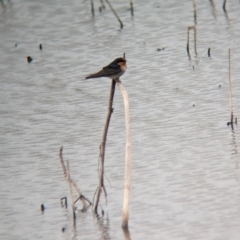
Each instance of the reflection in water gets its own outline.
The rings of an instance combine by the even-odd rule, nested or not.
[[[229,23],[229,19],[227,10],[226,9],[226,0],[224,0],[223,5],[223,10],[225,15],[225,19],[226,18],[228,23]]]
[[[190,34],[190,30],[193,30],[194,32],[194,46],[195,54],[195,58],[197,58],[197,53],[196,38],[197,38],[196,33],[196,26],[190,26],[188,27],[187,40],[187,51],[189,59],[190,61],[191,59],[191,58],[189,46]]]
[[[240,16],[235,8],[226,6],[232,23],[227,24],[221,4],[217,1],[195,1],[198,9],[198,57],[194,60],[193,31],[190,31],[190,50],[192,61],[188,60],[185,50],[187,27],[193,24],[193,3],[186,1],[179,5],[177,1],[162,1],[161,10],[143,0],[134,1],[137,12],[132,23],[124,1],[115,1],[116,10],[126,22],[126,27],[120,32],[111,11],[107,10],[99,17],[92,20],[89,2],[73,0],[70,5],[64,0],[40,1],[14,1],[12,12],[9,7],[4,14],[0,14],[0,61],[1,83],[0,105],[1,117],[0,140],[1,196],[0,231],[1,239],[17,239],[28,231],[28,239],[83,239],[178,239],[236,239],[240,235],[239,200],[239,182],[240,176],[238,154],[239,132],[235,124],[233,136],[229,132],[226,140],[226,129],[222,122],[223,114],[227,113],[226,94],[227,84],[225,67],[227,63],[223,49],[230,45],[235,52],[233,62],[240,62],[238,42],[240,35]],[[133,170],[131,202],[131,236],[118,225],[121,206],[123,163],[125,146],[124,123],[121,101],[116,101],[109,139],[107,172],[112,186],[108,207],[110,222],[105,215],[95,221],[89,211],[78,214],[76,229],[73,227],[72,212],[64,209],[55,211],[54,206],[59,204],[58,199],[68,191],[68,185],[63,181],[56,152],[60,145],[66,145],[68,159],[73,159],[73,173],[84,188],[87,195],[94,193],[98,178],[97,174],[98,140],[102,134],[101,126],[105,119],[106,90],[109,86],[107,79],[87,82],[81,81],[90,69],[97,69],[99,62],[106,62],[126,51],[129,61],[129,69],[123,80],[129,92],[130,99],[133,142]],[[51,207],[42,215],[38,209],[43,202]],[[204,57],[210,43],[213,52],[211,59]],[[236,66],[232,70],[232,78],[237,79],[240,69]],[[235,96],[235,114],[239,116],[240,105]],[[167,46],[166,51],[154,51],[159,45]],[[29,55],[33,57],[33,62],[29,65],[25,59]],[[210,14],[214,13],[220,8],[217,21]],[[236,84],[233,91],[240,92],[240,85]],[[44,47],[44,51],[39,50],[40,41]],[[121,97],[117,91],[116,98]]]
[[[229,23],[229,19],[227,10],[224,10],[225,17],[228,23]]]
[[[124,235],[124,239],[127,240],[131,240],[130,233],[128,228],[122,228]]]
[[[105,219],[103,214],[101,218],[99,217],[96,218],[98,227],[101,233],[101,237],[102,235],[101,239],[106,240],[107,240],[111,239],[109,231],[110,229],[110,225],[109,221],[108,214],[106,214],[106,219]]]
[[[73,225],[72,231],[73,235],[72,240],[77,240],[77,234],[78,236],[77,230],[75,225]]]
[[[238,153],[237,145],[236,141],[235,132],[233,128],[232,131],[232,138],[231,145],[233,146],[232,155],[237,155]]]

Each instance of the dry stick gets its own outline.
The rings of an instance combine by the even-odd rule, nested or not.
[[[91,201],[83,195],[82,195],[76,199],[74,203],[75,204],[78,200],[82,200],[83,197],[89,204],[90,205],[92,205]],[[83,210],[85,210],[84,208]]]
[[[64,207],[64,205],[66,209],[68,205],[67,204],[67,197],[63,197],[59,200],[61,200],[61,207]],[[63,201],[64,199],[64,203],[63,205]]]
[[[63,156],[62,151],[63,151],[63,147],[60,147],[59,154],[60,161],[62,166],[64,175],[67,181],[70,181],[73,186],[78,193],[79,196],[83,196],[82,195],[81,191],[75,182],[70,178],[68,178],[67,169],[65,165],[63,160]],[[84,198],[81,199],[83,205],[83,209],[86,209],[88,207]]]
[[[195,25],[197,22],[197,18],[196,9],[196,5],[195,0],[192,0],[193,4],[194,12],[194,21]]]
[[[224,0],[223,5],[223,9],[225,13],[226,11],[226,1],[228,0]]]
[[[93,0],[91,0],[91,8],[93,18],[95,14],[94,11],[94,4]]]
[[[196,44],[197,46],[196,41],[196,37],[197,39],[196,34],[196,28],[197,27],[193,26],[194,32],[194,45],[195,53],[195,57],[197,57],[197,47]]]
[[[232,99],[232,95],[231,80],[231,70],[230,66],[231,68],[230,62],[231,64],[230,49],[229,47],[229,99],[230,103],[231,117],[231,122],[230,122],[233,130],[234,128],[233,123],[234,125],[233,119],[234,117],[233,112]]]
[[[134,15],[133,2],[134,1],[130,0],[130,4],[131,14],[132,18]]]
[[[211,57],[210,52],[211,48],[208,48],[208,57]]]
[[[70,191],[71,201],[72,207],[73,217],[74,227],[76,224],[76,217],[74,203],[73,196],[72,187],[70,173],[69,165],[69,161],[67,159],[67,169],[68,179]]]
[[[105,0],[114,14],[118,20],[120,24],[121,30],[123,28],[123,24],[119,17],[118,16],[116,12],[113,8],[108,0]]]
[[[194,43],[195,57],[197,57],[197,53],[196,40],[196,27],[194,26],[189,26],[188,29],[187,45],[187,51],[189,58],[190,61],[191,59],[191,57],[189,49],[189,45],[190,31],[192,28],[194,31]]]
[[[102,189],[104,190],[105,196],[106,197],[107,195],[106,190],[104,184],[104,164],[105,150],[107,134],[111,116],[112,112],[113,112],[113,108],[112,108],[114,96],[116,82],[113,79],[112,81],[109,100],[107,117],[104,129],[102,140],[102,142],[100,146],[100,160],[101,160],[99,172],[99,185],[97,191],[97,196],[95,204],[94,209],[95,214],[97,215],[98,204],[99,202]]]
[[[188,31],[187,40],[187,51],[189,59],[190,61],[191,59],[191,57],[189,49],[189,34],[191,27],[188,27]]]
[[[123,203],[122,222],[122,228],[128,228],[129,211],[129,207],[130,187],[130,183],[131,163],[131,143],[130,124],[130,119],[129,106],[128,95],[121,82],[116,80],[117,84],[121,91],[124,102],[125,112],[126,132],[126,147],[125,166],[125,174],[124,193]]]

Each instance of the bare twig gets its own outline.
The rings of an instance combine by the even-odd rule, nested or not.
[[[233,121],[234,116],[233,111],[232,98],[232,94],[231,79],[231,60],[230,51],[230,47],[229,50],[229,100],[230,104],[231,116],[231,123],[230,121],[232,129],[234,129],[234,119]]]
[[[69,161],[67,161],[67,167],[68,179],[70,191],[71,201],[73,216],[74,227],[76,224],[76,217],[74,203],[73,196],[72,187],[70,173],[69,165]]]
[[[197,24],[197,18],[196,5],[195,0],[192,0],[193,4],[194,12],[194,23]]]
[[[223,5],[223,9],[225,13],[226,11],[226,4],[227,0],[224,0]]]
[[[118,16],[116,12],[113,8],[109,1],[110,0],[105,0],[114,14],[118,20],[120,24],[121,30],[123,28],[123,24],[119,17]]]
[[[64,163],[62,154],[63,148],[61,145],[59,152],[59,156],[61,165],[62,165],[64,177],[65,177],[67,181],[68,178],[67,171],[67,169]]]
[[[195,53],[195,57],[197,57],[197,47],[196,44],[197,46],[196,41],[196,37],[197,39],[196,34],[196,28],[197,27],[193,26],[194,32],[194,45]]]
[[[104,184],[104,166],[105,150],[107,134],[110,121],[111,115],[113,111],[113,108],[112,108],[115,90],[115,86],[116,84],[115,80],[112,80],[112,81],[109,100],[107,117],[104,129],[102,140],[100,147],[100,159],[99,178],[99,184],[98,189],[96,195],[97,193],[96,201],[94,205],[94,211],[97,216],[97,211],[101,193],[102,189],[103,189],[105,195],[105,199],[107,197],[107,193]]]
[[[194,26],[189,26],[188,28],[187,43],[187,51],[189,59],[190,61],[191,59],[191,57],[189,47],[190,32],[191,29],[195,30],[194,31],[194,43],[195,57],[197,57],[197,53],[196,38],[196,27]]]
[[[94,4],[93,0],[91,0],[91,10],[93,18],[95,14],[94,11]]]
[[[69,181],[70,181],[72,185],[78,193],[79,196],[83,195],[82,194],[80,189],[77,185],[72,179],[68,177],[67,169],[65,165],[63,160],[63,156],[62,151],[63,151],[63,147],[60,147],[59,156],[61,164],[63,169],[64,176],[68,182]],[[83,208],[84,209],[88,208],[88,207],[84,198],[82,199],[80,200],[82,200]]]
[[[134,1],[130,0],[130,4],[131,14],[132,18],[134,15],[133,2]]]
[[[208,57],[211,57],[211,53],[210,55],[211,48],[208,48]]]

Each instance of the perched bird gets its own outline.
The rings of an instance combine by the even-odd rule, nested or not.
[[[127,68],[126,61],[124,58],[118,58],[116,59],[108,65],[104,67],[103,68],[103,69],[96,73],[92,74],[91,74],[84,79],[96,78],[103,77],[107,77],[113,79],[117,79],[124,74]]]

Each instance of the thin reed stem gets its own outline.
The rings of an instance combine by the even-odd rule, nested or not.
[[[93,18],[95,14],[94,8],[94,4],[93,0],[91,0],[91,10]]]
[[[130,1],[130,5],[131,15],[133,18],[134,14],[133,1],[131,0]]]
[[[121,91],[124,102],[125,112],[126,135],[126,144],[125,163],[125,172],[124,191],[123,203],[122,222],[122,228],[128,228],[129,212],[130,191],[130,184],[131,164],[131,143],[130,124],[130,119],[129,104],[128,95],[121,82],[117,80],[116,81],[116,82]]]
[[[197,24],[197,13],[195,0],[192,0],[193,4],[194,14],[194,23]]]
[[[189,37],[190,33],[190,28],[192,27],[188,27],[187,38],[187,50],[188,56],[190,61],[191,59],[191,57],[189,49],[189,39],[190,35]]]
[[[63,170],[63,172],[65,179],[69,182],[70,180],[70,182],[75,189],[78,193],[79,196],[82,196],[82,193],[80,189],[74,181],[70,178],[69,177],[67,171],[67,169],[64,163],[63,158],[63,147],[60,147],[59,154],[60,162],[62,166]],[[81,199],[83,205],[83,209],[87,209],[87,207],[88,207],[84,198]]]
[[[99,179],[99,184],[96,195],[97,195],[95,204],[94,205],[94,211],[97,216],[98,203],[99,204],[101,192],[103,190],[105,194],[105,197],[107,197],[107,193],[104,184],[104,169],[105,151],[106,143],[108,128],[110,123],[110,119],[113,111],[112,105],[113,107],[113,102],[115,90],[115,86],[116,84],[115,80],[112,80],[111,88],[110,93],[108,107],[108,111],[104,129],[103,134],[102,141],[100,147],[100,160]]]
[[[226,4],[227,0],[224,0],[223,5],[223,9],[225,13],[226,11]]]
[[[229,49],[229,53],[228,51],[229,55],[229,100],[230,104],[231,116],[231,123],[230,121],[233,130],[234,126],[233,128],[234,123],[234,119],[233,121],[234,117],[233,111],[232,98],[232,94],[231,79],[231,56],[230,47]]]
[[[123,24],[119,17],[118,16],[116,12],[113,8],[109,1],[110,0],[105,0],[114,14],[118,20],[120,24],[121,30],[123,28]]]
[[[73,194],[71,180],[70,173],[69,162],[67,159],[67,167],[68,179],[70,191],[71,203],[73,215],[73,217],[74,227],[76,224],[76,217],[74,203]]]

